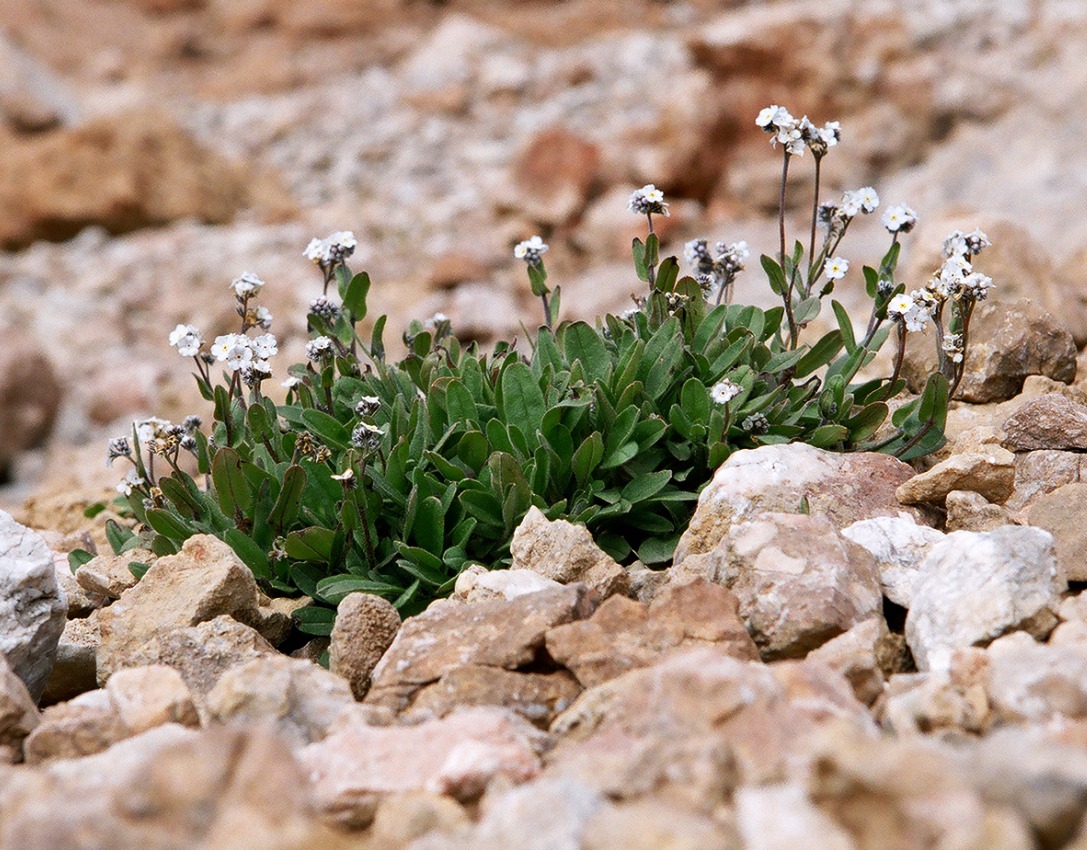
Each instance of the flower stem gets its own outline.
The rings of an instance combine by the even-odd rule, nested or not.
[[[809,257],[809,264],[806,295],[810,295],[814,280],[813,272],[815,260],[815,253],[814,248],[816,236],[819,202],[821,167],[822,156],[816,155],[815,160],[814,191],[808,259]]]

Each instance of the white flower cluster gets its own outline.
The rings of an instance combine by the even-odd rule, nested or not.
[[[827,122],[820,128],[804,116],[800,119],[795,119],[786,108],[778,105],[772,105],[760,111],[754,123],[771,135],[771,144],[775,147],[780,143],[789,155],[803,155],[804,151],[810,148],[815,156],[821,158],[829,148],[837,145],[841,137],[840,122]]]
[[[918,291],[910,295],[900,294],[891,299],[887,308],[888,315],[904,322],[908,331],[912,332],[921,331],[932,317],[927,305],[922,298],[918,298]]]
[[[313,361],[321,361],[329,359],[334,355],[332,338],[323,335],[315,338],[306,344],[306,354],[307,358]]]
[[[952,258],[958,256],[976,256],[992,244],[985,233],[979,229],[976,229],[967,235],[958,230],[952,232],[944,241],[943,250],[945,258]]]
[[[374,415],[380,408],[381,404],[379,398],[375,396],[363,396],[357,403],[355,408],[356,414],[362,417],[366,417]]]
[[[353,429],[351,437],[351,442],[355,447],[372,450],[376,450],[380,445],[381,438],[386,432],[380,427],[363,422]]]
[[[642,215],[655,214],[669,216],[668,205],[664,200],[664,195],[662,191],[656,188],[654,184],[648,184],[630,194],[628,208],[631,212]]]
[[[303,253],[306,258],[319,267],[325,269],[342,262],[352,255],[358,243],[352,231],[337,231],[323,239],[313,238]]]
[[[210,349],[212,356],[232,371],[250,370],[266,375],[272,374],[269,359],[278,353],[277,341],[274,335],[267,333],[251,338],[243,334],[233,333],[217,337]]]
[[[912,208],[903,204],[888,207],[882,215],[881,220],[885,228],[892,233],[908,233],[914,228],[917,222],[917,214]]]
[[[265,282],[252,272],[246,271],[232,281],[231,286],[237,300],[242,301],[258,294],[265,287]]]
[[[726,404],[742,392],[742,388],[739,384],[727,379],[725,379],[715,384],[710,390],[710,394],[713,401],[718,404]]]
[[[685,259],[695,270],[697,281],[707,293],[730,285],[740,271],[744,269],[746,260],[750,257],[750,250],[746,240],[727,244],[720,241],[716,243],[711,253],[707,239],[696,239],[686,242],[684,250]]]
[[[539,265],[543,254],[549,250],[549,246],[545,243],[539,235],[535,235],[529,239],[519,242],[514,249],[514,257],[523,260],[529,265]]]
[[[197,356],[203,341],[200,331],[192,325],[178,324],[169,335],[168,340],[170,345],[177,348],[180,356],[187,357]]]
[[[880,206],[880,201],[877,191],[872,187],[864,187],[859,189],[845,191],[839,203],[826,202],[819,205],[817,216],[819,222],[829,228],[834,229],[846,225],[859,214],[868,214],[873,212]]]
[[[134,489],[142,487],[147,484],[146,480],[140,476],[135,468],[131,468],[126,474],[122,480],[115,486],[118,493],[127,497],[131,495]]]

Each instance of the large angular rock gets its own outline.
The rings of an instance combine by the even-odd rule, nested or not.
[[[978,493],[991,502],[1002,503],[1007,501],[1013,493],[1015,477],[1015,457],[1013,453],[999,446],[993,445],[979,451],[971,451],[953,455],[902,484],[896,491],[897,498],[905,505],[925,504],[942,506],[948,494],[954,491],[969,491]]]
[[[988,694],[992,708],[999,720],[1010,723],[1043,723],[1064,718],[1069,720],[1087,718],[1087,643],[1082,642],[1063,645],[1042,644],[1023,633],[1013,633],[994,641],[988,649]]]
[[[901,636],[891,634],[882,616],[876,616],[853,627],[848,631],[822,645],[807,656],[809,660],[821,662],[845,677],[852,687],[855,695],[860,702],[870,706],[884,693],[886,678],[903,666],[904,642]]]
[[[515,531],[511,542],[512,568],[518,570],[531,570],[562,584],[584,582],[605,597],[615,593],[624,593],[630,585],[625,570],[595,544],[587,528],[564,520],[549,520],[533,505]]]
[[[712,645],[741,660],[758,660],[758,652],[738,613],[739,601],[734,594],[722,586],[700,578],[686,584],[671,584],[648,605],[615,595],[602,604],[589,619],[559,626],[550,630],[546,637],[547,651],[553,659],[573,672],[583,687],[592,687],[635,668],[649,666],[674,651]]]
[[[951,491],[945,498],[946,521],[945,528],[946,532],[959,531],[991,531],[1003,525],[1020,524],[1016,516],[1004,505],[993,504],[980,494],[970,491]]]
[[[1069,384],[1076,375],[1076,345],[1071,333],[1050,313],[1030,300],[1023,299],[1009,303],[990,300],[980,303],[974,311],[970,327],[969,347],[965,359],[965,372],[956,397],[973,404],[1008,400],[1019,393],[1027,376],[1040,375]],[[933,345],[908,347],[902,372],[912,391],[919,392],[936,365]]]
[[[106,554],[99,555],[77,569],[75,575],[75,580],[84,591],[111,600],[119,599],[123,592],[135,586],[137,582],[136,576],[131,571],[128,565],[133,562],[148,563],[154,559],[154,555],[146,550],[131,550],[120,555]]]
[[[0,763],[13,763],[20,760],[23,746],[23,741],[40,722],[40,713],[21,679],[15,675],[4,658],[0,655]]]
[[[308,661],[276,654],[259,657],[228,669],[219,679],[206,698],[207,720],[227,724],[250,725],[264,723],[276,726],[282,737],[298,744],[308,744],[323,739],[342,713],[355,704],[350,687],[342,678]]]
[[[1041,496],[1054,490],[1065,484],[1087,480],[1087,453],[1047,450],[1038,450],[1018,454],[1016,458],[1014,492],[1005,504],[1010,511],[1020,511]]]
[[[1004,445],[1013,451],[1056,450],[1087,450],[1087,406],[1076,402],[1059,393],[1049,393],[1024,403],[1004,423]]]
[[[395,607],[385,599],[372,594],[353,593],[346,596],[337,607],[337,616],[332,632],[329,652],[330,670],[347,680],[355,697],[361,700],[369,689],[371,674],[382,656],[392,643],[401,624],[401,618]]]
[[[434,605],[405,623],[373,672],[371,688],[365,699],[368,704],[388,706],[398,711],[406,707],[416,692],[459,667],[479,665],[512,670],[531,665],[543,649],[546,632],[555,626],[589,616],[594,608],[593,596],[585,585],[577,584],[521,596],[511,601],[497,600],[466,604],[449,601]]]
[[[878,517],[858,522],[843,529],[843,536],[868,550],[875,557],[883,593],[891,601],[906,608],[910,606],[913,585],[917,578],[921,562],[931,546],[943,539],[944,535],[938,530],[918,524],[908,514],[896,517]]]
[[[1087,581],[1087,522],[1083,522],[1087,514],[1087,483],[1076,482],[1062,485],[1051,492],[1037,498],[1025,511],[1026,521],[1029,525],[1043,529],[1053,535],[1055,551],[1059,565],[1069,581]]]
[[[913,588],[912,603],[906,621],[906,638],[920,671],[947,668],[956,649],[987,643],[1007,632],[1020,629],[1046,635],[1057,622],[1055,612],[1068,582],[1058,567],[1053,551],[1053,537],[1043,530],[1026,527],[1008,526],[989,532],[954,532],[932,547],[921,566],[919,578]]]
[[[828,519],[803,514],[767,513],[757,517],[733,523],[718,546],[702,555],[688,555],[673,566],[674,581],[699,576],[726,585],[740,600],[740,615],[765,660],[799,657],[881,611],[882,600],[879,571],[870,552],[842,536]]]
[[[37,340],[23,330],[3,327],[0,331],[0,472],[6,473],[15,457],[21,452],[41,445],[50,434],[64,394],[52,362]]]
[[[16,522],[9,514],[0,509],[0,653],[14,672],[24,682],[35,702],[40,698],[50,674],[66,619],[67,603],[56,582],[53,555],[46,543],[38,534]]]
[[[417,791],[446,794],[462,800],[477,797],[496,776],[523,783],[540,772],[538,751],[543,735],[523,719],[500,709],[470,708],[438,720],[428,721],[415,726],[381,727],[366,725],[348,719],[322,741],[303,747],[298,754],[314,785],[320,805],[328,816],[349,824],[368,824],[380,799],[388,795]]]
[[[66,622],[58,645],[56,660],[42,695],[42,703],[47,705],[72,699],[82,693],[95,689],[98,685],[96,673],[96,653],[100,638],[97,610],[89,616],[79,619],[70,619]]]
[[[674,563],[678,564],[686,558],[713,550],[724,537],[732,523],[766,512],[804,513],[827,518],[839,528],[877,516],[896,516],[903,510],[895,495],[896,488],[915,474],[910,466],[888,455],[875,453],[836,453],[818,449],[803,443],[766,446],[735,452],[722,465],[700,495],[695,513],[675,552]]]
[[[147,645],[173,629],[193,627],[221,616],[232,617],[239,622],[254,623],[262,619],[257,605],[258,591],[252,574],[226,543],[208,535],[200,535],[187,539],[179,554],[158,559],[145,574],[138,584],[122,594],[122,598],[100,613],[101,640],[97,655],[99,681],[104,683],[115,670],[132,664],[138,657],[148,664]]]

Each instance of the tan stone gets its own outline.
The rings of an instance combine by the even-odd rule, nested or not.
[[[1087,514],[1087,483],[1076,482],[1062,485],[1051,492],[1037,498],[1025,511],[1026,521],[1029,525],[1044,529],[1054,536],[1054,547],[1059,565],[1070,581],[1087,581],[1087,523],[1083,522]]]
[[[991,502],[1005,503],[1013,493],[1015,474],[1015,458],[1012,453],[998,446],[992,446],[982,452],[972,452],[953,456],[937,464],[927,471],[919,474],[904,483],[897,489],[896,494],[902,504],[912,505],[921,504],[942,505],[950,491],[971,491],[981,495]]]
[[[66,622],[57,650],[57,656],[42,696],[42,703],[47,705],[68,700],[97,687],[96,664],[96,653],[100,638],[97,610],[87,617],[79,619],[71,619]]]
[[[199,724],[199,718],[190,692],[179,674],[171,668],[159,665],[152,665],[118,671],[107,683],[106,689],[116,709],[119,718],[131,735],[139,734],[151,728],[168,723],[195,726]]]
[[[1004,446],[1014,451],[1029,451],[1042,449],[1059,450],[1087,450],[1087,406],[1073,401],[1059,393],[1050,393],[1026,402],[1004,423]]]
[[[117,742],[130,736],[109,693],[104,690],[94,690],[81,695],[67,702],[48,707],[43,714],[41,722],[27,738],[24,744],[25,757],[28,763],[35,764],[48,760],[78,758],[104,751]]]
[[[0,328],[0,470],[7,470],[17,453],[41,445],[50,433],[61,403],[62,390],[51,362],[37,342],[24,331]]]
[[[336,621],[331,634],[330,655],[330,670],[347,680],[356,699],[364,698],[370,686],[371,674],[383,655],[392,643],[401,624],[401,618],[394,606],[386,600],[373,594],[353,593],[346,596],[337,607]]]
[[[1042,495],[1051,492],[1065,484],[1087,480],[1087,453],[1040,450],[1018,454],[1016,458],[1014,493],[1004,505],[1011,511],[1020,511]]]
[[[584,832],[584,850],[682,850],[736,850],[739,846],[739,838],[734,831],[708,816],[676,808],[650,798],[634,802],[603,806],[590,820]]]
[[[0,764],[18,762],[21,758],[23,741],[40,722],[40,713],[21,679],[14,674],[4,657],[0,655]]]
[[[823,663],[845,677],[852,687],[855,695],[860,702],[872,706],[884,693],[886,679],[903,665],[905,644],[901,636],[891,634],[881,615],[858,624],[814,650],[806,658]]]
[[[547,633],[546,644],[549,655],[574,673],[583,687],[591,687],[635,668],[649,666],[671,652],[698,646],[715,645],[737,658],[754,661],[759,655],[738,614],[739,601],[730,590],[702,579],[697,579],[689,583],[670,585],[649,606],[617,595],[604,602],[588,620],[558,626]]]
[[[107,554],[99,555],[77,569],[75,576],[77,582],[85,591],[112,599],[119,599],[124,591],[136,585],[137,581],[136,577],[129,568],[129,564],[133,562],[149,563],[155,557],[149,550],[135,549],[119,555]]]
[[[945,507],[947,512],[946,531],[950,532],[962,530],[969,531],[989,531],[1004,525],[1017,524],[1013,514],[1004,506],[991,503],[983,496],[977,492],[956,490],[946,494]]]
[[[552,127],[538,132],[520,153],[513,167],[512,179],[518,203],[530,218],[547,224],[564,224],[582,210],[594,185],[600,176],[601,152],[596,144],[568,129],[561,127]]]

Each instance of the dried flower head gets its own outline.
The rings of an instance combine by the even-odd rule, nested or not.
[[[109,440],[107,448],[107,466],[111,466],[113,461],[119,457],[132,457],[132,452],[130,442],[126,436],[119,436]]]

